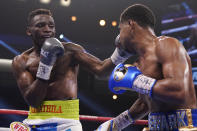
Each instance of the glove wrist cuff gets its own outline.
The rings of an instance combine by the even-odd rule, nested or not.
[[[118,48],[116,48],[111,56],[111,59],[114,64],[117,65],[121,63],[123,63],[129,58],[127,57],[122,57],[118,50]]]
[[[133,84],[132,89],[139,93],[147,95],[152,98],[152,91],[154,84],[155,86],[156,81],[157,80],[150,77],[148,77],[142,74],[140,74],[140,76],[139,74],[135,80],[134,80]]]
[[[115,118],[114,118],[113,122],[114,120],[114,125],[117,126],[118,129],[123,129],[130,125],[131,124],[135,123],[134,122],[134,120],[131,116],[128,110],[125,111]]]
[[[36,77],[44,80],[49,80],[50,78],[51,71],[53,67],[54,66],[47,65],[41,62],[40,61],[39,66],[37,72]]]

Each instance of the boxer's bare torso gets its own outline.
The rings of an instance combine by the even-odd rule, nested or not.
[[[133,20],[129,20],[128,22],[123,22],[119,24],[120,32],[120,41],[123,47],[127,49],[128,51],[137,53],[139,57],[135,64],[145,76],[151,77],[157,80],[156,84],[154,86],[152,91],[154,96],[151,98],[147,96],[140,94],[138,99],[130,109],[130,111],[136,119],[141,118],[150,112],[163,112],[178,109],[192,108],[196,108],[196,96],[193,82],[192,77],[191,61],[185,49],[177,39],[171,37],[163,36],[157,37],[154,32],[152,28],[148,27],[143,27]]]
[[[79,67],[79,65],[91,72],[96,74],[99,75],[105,75],[106,72],[110,72],[110,70],[112,70],[114,66],[109,58],[104,61],[102,61],[86,52],[85,51],[81,46],[71,43],[64,43],[65,52],[63,56],[57,59],[52,71],[51,76],[49,81],[41,81],[48,84],[42,86],[42,82],[38,85],[42,87],[37,87],[31,86],[32,84],[36,79],[36,74],[40,59],[39,53],[37,53],[35,49],[31,48],[15,58],[13,61],[14,72],[17,79],[17,82],[22,94],[28,103],[30,103],[27,101],[32,101],[37,100],[34,98],[38,97],[39,98],[39,94],[43,96],[38,99],[39,103],[44,100],[57,100],[72,99],[76,99],[77,97],[77,78]],[[32,88],[32,92],[34,92],[34,97],[30,98],[28,98],[29,93],[31,89]],[[37,88],[46,88],[46,90],[41,93],[42,89],[35,89]],[[33,90],[34,87],[35,90]]]
[[[166,97],[166,101],[152,99],[145,95],[140,95],[140,96],[147,104],[151,112],[162,112],[169,111],[177,109],[196,108],[196,98],[195,91],[193,83],[192,76],[191,62],[189,57],[184,48],[178,41],[175,43],[173,42],[177,41],[172,38],[162,36],[154,39],[153,47],[152,45],[142,57],[141,55],[136,63],[136,64],[143,74],[156,79],[161,80],[168,77],[173,77],[177,80],[175,81],[180,81],[180,84],[184,84],[183,89],[174,88],[176,89],[166,87],[166,90],[169,90],[168,93],[173,91],[174,90],[184,90],[184,96],[178,96],[183,98],[182,102],[172,103],[171,102],[170,94],[165,94],[165,92],[161,95],[168,96],[170,97]],[[159,87],[161,85],[154,85],[157,87],[155,87],[158,93]],[[165,63],[163,59],[160,57],[166,57],[164,58],[169,60]],[[174,95],[180,95],[183,93],[180,91],[180,94],[178,93]],[[170,43],[165,43],[167,42],[172,42]],[[171,45],[171,48],[167,48],[170,47]],[[154,93],[153,96],[154,98]]]

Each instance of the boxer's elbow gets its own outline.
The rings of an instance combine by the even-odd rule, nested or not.
[[[41,104],[41,102],[33,100],[26,100],[28,99],[24,100],[27,102],[29,106],[31,106],[35,108],[38,108]]]
[[[184,91],[178,91],[180,92],[176,92],[172,93],[172,96],[167,97],[169,98],[167,102],[169,102],[173,104],[183,105],[181,104],[185,103],[185,97],[186,99],[185,95],[186,96]],[[166,98],[166,100],[167,100],[167,99]]]
[[[177,104],[181,104],[185,103],[186,94],[184,90],[182,90],[180,91],[175,93],[174,95],[174,99]]]
[[[24,97],[24,98],[28,105],[29,105],[35,108],[39,107],[42,103],[43,102],[39,100],[34,97],[30,97],[32,96],[26,94]]]
[[[181,81],[177,81],[177,85],[176,83],[174,87],[171,87],[175,89],[173,90],[172,88],[172,93],[175,101],[177,102],[175,103],[181,104],[185,102],[186,95],[185,86],[183,85],[185,85],[183,81],[179,82]]]

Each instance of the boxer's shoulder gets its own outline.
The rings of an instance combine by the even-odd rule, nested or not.
[[[18,76],[18,73],[25,69],[24,67],[26,66],[24,66],[25,64],[26,63],[23,55],[19,55],[15,57],[14,58],[12,61],[12,69],[14,73],[14,74]]]
[[[20,54],[20,55],[15,56],[12,62],[12,65],[17,65],[22,63],[26,61],[26,56],[24,54]]]
[[[162,58],[165,57],[169,57],[167,56],[171,57],[172,53],[178,53],[179,50],[181,46],[180,42],[175,38],[171,37],[163,36],[159,36],[161,37],[156,38],[155,43],[156,43],[155,48],[156,54],[157,56]]]
[[[21,54],[14,57],[12,62],[12,66],[16,68],[16,67],[20,67],[24,65],[25,65],[25,64],[29,58],[30,54],[33,52],[33,48],[31,48],[27,50],[21,53]]]
[[[159,47],[166,46],[172,46],[170,47],[175,46],[179,46],[180,45],[179,41],[175,38],[167,36],[160,36],[155,39],[156,47],[161,48]]]

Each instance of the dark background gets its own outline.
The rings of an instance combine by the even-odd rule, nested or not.
[[[187,1],[179,0],[126,0],[71,0],[71,3],[69,7],[64,7],[60,5],[59,0],[53,0],[48,4],[43,4],[38,1],[40,0],[0,0],[0,40],[4,42],[9,46],[21,53],[32,46],[32,42],[30,38],[26,36],[25,29],[26,31],[26,19],[29,12],[37,8],[46,8],[52,11],[56,24],[57,38],[61,33],[70,40],[81,45],[90,53],[96,56],[102,60],[111,56],[114,49],[114,40],[118,33],[118,26],[114,27],[110,24],[114,20],[118,22],[120,14],[123,10],[132,4],[137,3],[141,3],[151,7],[157,18],[157,22],[155,30],[157,35],[166,35],[178,38],[184,45],[188,52],[195,50],[195,42],[191,41],[191,28],[196,28],[188,25],[196,24],[196,18],[180,20],[166,24],[162,24],[162,20],[174,18],[179,18],[196,14],[197,10],[197,0],[191,0]],[[108,90],[107,84],[107,80],[99,80],[93,75],[80,68],[80,71],[78,77],[79,95],[80,101],[80,114],[84,115],[109,116],[113,117],[129,108],[137,98],[137,94],[134,92],[127,92],[123,95],[119,95],[116,100],[111,99],[113,94]],[[19,91],[15,80],[12,73],[1,71],[0,74],[0,108],[26,110],[28,110],[28,105],[26,104]],[[26,117],[13,115],[0,115],[0,127],[8,127],[11,122],[16,121],[22,121]],[[0,43],[0,59],[12,59],[15,55],[6,48]],[[90,131],[97,128],[101,123],[82,121],[84,131]],[[187,29],[171,33],[163,34],[162,31],[181,27],[184,26],[189,26]],[[130,126],[124,131],[133,129],[136,130],[141,130],[144,126]],[[106,20],[106,26],[103,27],[99,26],[99,22],[100,18]],[[72,22],[70,18],[72,15],[77,16],[77,22]],[[128,59],[127,63],[132,63],[135,59],[135,57]],[[193,67],[197,66],[195,65],[195,57],[192,61]],[[195,76],[193,76],[193,77],[195,81]]]

